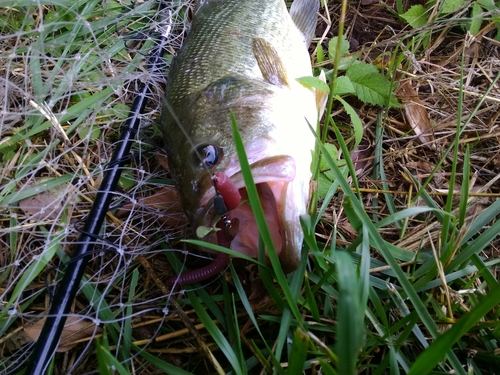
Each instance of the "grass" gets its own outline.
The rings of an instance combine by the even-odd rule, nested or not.
[[[118,134],[140,82],[152,78],[159,83],[122,179],[71,311],[71,327],[63,331],[64,347],[49,368],[49,373],[98,373],[239,374],[269,373],[288,374],[499,374],[500,288],[498,281],[500,215],[499,152],[498,22],[495,3],[449,1],[419,5],[402,3],[354,7],[354,3],[329,3],[321,9],[321,20],[311,49],[316,73],[325,70],[331,94],[318,136],[316,194],[312,198],[311,216],[303,218],[305,250],[298,271],[285,276],[271,250],[271,268],[258,261],[246,269],[236,260],[220,279],[182,291],[167,290],[162,281],[181,267],[197,267],[204,259],[187,250],[197,241],[184,241],[186,224],[175,203],[149,197],[171,183],[155,122],[159,119],[163,77],[151,77],[143,68],[144,55],[150,50],[158,24],[155,3],[75,2],[41,0],[37,3],[13,1],[0,10],[0,98],[5,109],[0,118],[0,372],[18,371],[32,347],[37,325],[49,307],[48,291],[53,291],[67,264]],[[396,91],[400,106],[374,105],[365,95],[375,89],[347,66],[361,61],[377,67],[388,89],[382,99],[394,104],[390,91]],[[172,2],[170,53],[179,48],[191,10],[186,3]],[[241,163],[255,213],[259,206],[247,164]],[[263,245],[271,247],[262,213],[257,214]],[[357,90],[347,92],[333,77],[343,84],[352,80]]]

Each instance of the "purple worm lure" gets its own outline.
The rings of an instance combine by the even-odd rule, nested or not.
[[[215,213],[222,218],[215,224],[219,230],[217,232],[217,241],[218,245],[229,248],[231,244],[232,236],[230,232],[237,224],[235,220],[231,220],[231,215],[230,211],[236,209],[239,205],[241,201],[241,196],[237,188],[228,176],[220,172],[216,172],[213,178],[213,182],[216,193],[214,199]],[[166,286],[183,285],[201,282],[218,274],[229,264],[229,255],[219,251],[212,262],[206,266],[186,272],[178,276],[170,277],[166,282]]]

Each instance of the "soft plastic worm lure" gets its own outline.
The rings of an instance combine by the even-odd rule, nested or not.
[[[215,214],[221,217],[216,225],[219,230],[217,232],[217,241],[219,245],[229,248],[233,237],[231,233],[237,230],[238,223],[236,219],[231,220],[230,211],[238,207],[241,201],[241,195],[236,187],[228,176],[220,172],[216,172],[213,178],[213,182],[216,193],[214,200],[214,204]],[[170,277],[166,282],[167,286],[191,284],[201,282],[222,272],[229,262],[229,255],[222,252],[218,252],[212,263],[206,266],[186,272],[178,276]]]

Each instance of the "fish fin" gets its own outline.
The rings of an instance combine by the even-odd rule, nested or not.
[[[325,110],[327,104],[328,94],[326,91],[316,89],[316,104],[318,112],[318,118],[321,119]],[[326,83],[326,76],[323,70],[321,70],[321,72],[319,76],[319,79]]]
[[[284,65],[275,48],[267,41],[261,38],[254,38],[253,43],[253,51],[260,69],[264,78],[270,83],[279,87],[290,86]]]
[[[297,27],[304,36],[305,43],[307,47],[309,46],[315,33],[318,18],[317,15],[319,8],[320,3],[319,0],[295,0],[292,4],[290,11],[290,15],[293,21]]]

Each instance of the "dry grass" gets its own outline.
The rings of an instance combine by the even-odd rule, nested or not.
[[[443,208],[450,189],[450,176],[453,160],[450,150],[453,144],[459,121],[461,134],[459,142],[458,161],[459,170],[463,163],[465,147],[470,146],[471,176],[469,194],[470,198],[466,222],[470,223],[478,213],[500,197],[499,171],[500,131],[499,123],[500,95],[498,84],[491,85],[497,74],[500,61],[499,43],[492,39],[498,30],[493,23],[487,24],[477,36],[466,35],[453,21],[425,30],[429,37],[425,42],[418,42],[423,30],[411,30],[381,6],[352,6],[348,13],[346,34],[352,45],[361,40],[364,44],[350,52],[360,54],[359,60],[372,62],[386,69],[393,69],[389,74],[397,83],[399,98],[404,108],[385,111],[351,100],[364,124],[364,142],[352,155],[367,212],[382,219],[392,214],[385,199],[389,195],[398,209],[426,204],[420,197],[419,185],[425,184],[427,193]],[[432,230],[431,223],[416,221],[408,224],[404,239],[397,239],[399,229],[383,234],[398,246],[412,251],[429,246],[430,237],[422,242],[422,234]],[[338,127],[343,130],[347,140],[350,136],[350,120],[339,102],[333,112]],[[336,222],[339,231],[352,241],[358,235],[349,231],[349,226]],[[459,172],[453,188],[458,203],[463,174]],[[332,206],[333,213],[326,212],[325,220],[332,222],[342,216],[334,210],[338,203]],[[382,163],[386,179],[381,181],[375,163]],[[336,25],[332,24],[325,36],[325,40],[337,34]],[[329,8],[332,20],[340,11],[340,4]],[[397,67],[390,63],[393,56],[400,57],[404,60]],[[498,242],[492,244],[491,256],[496,257]],[[376,128],[382,128],[382,139],[377,139]],[[336,144],[335,135],[331,134],[327,141]],[[459,100],[464,104],[459,111]]]

